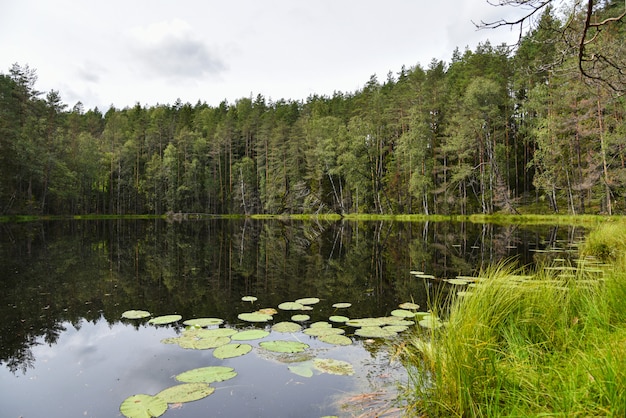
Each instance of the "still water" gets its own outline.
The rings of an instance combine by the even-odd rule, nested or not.
[[[57,221],[0,225],[0,390],[2,417],[120,417],[119,405],[132,394],[154,394],[177,383],[173,376],[194,368],[217,365],[233,367],[239,374],[231,380],[211,384],[216,393],[198,401],[170,406],[164,417],[277,417],[374,416],[393,406],[385,402],[407,378],[402,365],[393,358],[388,344],[357,337],[346,329],[354,344],[335,347],[298,332],[285,335],[270,334],[266,339],[291,339],[307,343],[316,356],[351,362],[355,372],[351,377],[319,373],[307,378],[290,372],[283,358],[258,348],[258,341],[250,341],[254,351],[241,357],[218,361],[209,350],[189,350],[160,341],[180,334],[184,325],[153,326],[144,321],[121,320],[125,310],[142,309],[156,315],[179,314],[184,318],[211,317],[223,319],[229,328],[269,328],[269,325],[244,323],[236,315],[311,296],[322,300],[306,313],[315,321],[327,321],[329,316],[339,314],[353,318],[386,316],[401,303],[411,301],[426,307],[428,290],[437,284],[408,274],[414,269],[443,278],[474,274],[483,265],[511,258],[525,265],[550,257],[566,257],[585,232],[575,227],[528,227],[454,223],[331,222],[218,220],[169,222],[158,220]],[[272,323],[289,320],[293,312],[278,311]],[[333,303],[349,302],[353,306],[338,313]],[[249,294],[258,298],[253,304],[240,299]]]

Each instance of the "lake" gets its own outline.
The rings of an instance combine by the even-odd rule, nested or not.
[[[359,337],[351,326],[334,322],[353,342],[348,346],[329,344],[301,331],[282,333],[270,329],[276,322],[291,321],[294,314],[306,314],[311,318],[300,322],[304,329],[333,315],[353,318],[386,317],[402,303],[413,302],[426,309],[429,289],[444,285],[439,281],[417,278],[409,273],[417,269],[440,279],[475,274],[481,266],[511,258],[524,265],[572,254],[586,232],[580,227],[529,227],[447,222],[429,223],[211,219],[199,221],[129,220],[59,221],[0,224],[0,313],[0,388],[3,417],[121,417],[120,406],[126,398],[138,394],[154,395],[178,383],[174,376],[199,367],[230,366],[238,375],[226,381],[211,383],[216,392],[198,401],[171,404],[164,417],[279,417],[374,416],[393,406],[386,402],[395,397],[398,383],[406,383],[406,371],[392,355],[392,345],[412,330],[401,333],[394,341]],[[185,320],[206,317],[221,319],[223,323],[208,328],[256,329],[269,331],[265,338],[241,342],[253,347],[247,355],[223,359],[215,358],[213,349],[190,349],[163,342],[185,335]],[[290,370],[291,366],[309,364],[313,358],[333,359],[351,364],[354,374],[340,376],[315,369],[309,378]],[[239,315],[303,298],[319,298],[307,311],[279,309],[267,323],[243,321]],[[260,343],[277,340],[297,341],[308,345],[303,358],[264,349]],[[146,310],[153,316],[180,314],[183,320],[167,325],[152,325],[145,319],[122,319],[127,310]],[[332,307],[337,303],[350,303],[348,308]],[[241,300],[245,296],[255,296],[255,302]]]

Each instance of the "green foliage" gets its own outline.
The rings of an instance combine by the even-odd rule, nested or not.
[[[509,266],[497,266],[481,274],[484,279],[465,297],[453,298],[444,327],[416,336],[405,353],[412,370],[415,407],[431,416],[529,416],[546,415],[591,416],[603,415],[619,416],[625,414],[626,394],[621,388],[626,382],[626,374],[623,364],[626,353],[623,342],[626,335],[626,316],[622,301],[626,291],[624,258],[604,270],[586,268],[582,262],[574,276],[559,273],[562,269],[539,268],[533,275],[522,276]]]
[[[85,111],[79,101],[70,111],[54,89],[44,96],[35,89],[36,71],[15,63],[6,74],[0,74],[0,214],[163,214],[167,213],[254,214],[421,214],[428,215],[512,213],[526,203],[537,212],[596,213],[623,213],[626,209],[626,149],[623,144],[626,101],[595,84],[590,88],[570,69],[578,63],[566,37],[557,36],[564,28],[549,6],[513,54],[507,47],[483,42],[473,51],[453,51],[451,63],[433,60],[426,69],[417,66],[390,73],[382,83],[375,74],[358,91],[327,96],[313,95],[303,102],[283,99],[269,103],[261,95],[218,105],[180,103],[120,109],[111,108],[104,115],[97,109]],[[622,56],[624,30],[613,26],[594,39],[587,52]],[[597,16],[613,16],[615,5],[609,2],[598,5]],[[607,63],[593,61],[604,80]]]

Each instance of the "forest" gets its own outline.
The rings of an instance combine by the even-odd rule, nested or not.
[[[37,92],[37,70],[17,63],[0,76],[0,215],[154,214],[179,213],[228,214],[481,214],[526,212],[543,213],[626,213],[626,104],[623,69],[604,57],[626,57],[623,21],[612,19],[623,11],[623,1],[596,2],[595,19],[613,24],[589,26],[585,53],[594,59],[582,70],[582,54],[572,47],[586,16],[577,13],[567,22],[552,6],[545,7],[535,26],[521,38],[517,48],[483,42],[473,50],[454,49],[449,63],[433,59],[426,68],[416,65],[389,72],[383,81],[373,74],[358,91],[309,96],[306,100],[283,99],[271,102],[259,94],[210,107],[205,102],[143,105],[118,109],[87,109],[79,102],[72,107],[64,103],[58,91]]]

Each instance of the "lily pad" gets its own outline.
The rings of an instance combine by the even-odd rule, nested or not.
[[[352,340],[350,338],[343,335],[331,334],[326,334],[328,335],[323,335],[318,337],[318,340],[330,344],[343,346],[347,346],[352,344]]]
[[[254,296],[243,296],[241,299],[242,301],[247,302],[254,302],[259,299],[258,298]]]
[[[310,366],[304,365],[296,365],[292,366],[288,366],[288,369],[293,373],[303,377],[309,378],[313,376],[313,371]]]
[[[218,337],[229,337],[239,332],[235,329],[229,328],[215,328],[211,329],[203,329],[195,331],[194,335],[199,338]]]
[[[182,384],[173,386],[163,390],[155,396],[162,399],[169,404],[189,402],[199,400],[212,394],[216,389],[205,383],[184,383]]]
[[[412,318],[415,316],[415,312],[410,311],[402,309],[396,309],[391,312],[391,315],[394,316],[404,318]]]
[[[347,308],[348,308],[352,306],[352,304],[351,303],[343,302],[339,302],[341,303],[336,303],[331,306],[338,309]]]
[[[150,312],[143,310],[128,310],[122,313],[122,318],[129,319],[141,319],[151,316]]]
[[[360,318],[358,319],[352,319],[346,322],[347,325],[354,327],[378,326],[386,325],[387,321],[383,318]]]
[[[233,343],[231,344],[224,345],[215,349],[213,353],[214,357],[220,359],[224,359],[242,356],[248,353],[252,350],[252,346],[248,344],[243,344]]]
[[[430,315],[425,317],[417,323],[421,326],[425,328],[431,329],[435,329],[439,328],[444,325],[443,324],[441,320],[437,317],[433,315]]]
[[[297,332],[301,330],[302,326],[293,322],[283,321],[285,322],[280,322],[273,325],[271,329],[276,332],[283,333],[292,333]]]
[[[143,418],[158,417],[164,414],[167,409],[167,402],[158,397],[144,394],[137,394],[129,397],[122,402],[120,406],[120,411],[125,417],[132,418]]]
[[[194,319],[189,319],[183,322],[184,325],[190,326],[201,327],[205,327],[213,325],[221,325],[224,321],[223,319],[217,318],[192,318]]]
[[[216,336],[212,337],[202,338],[195,341],[191,344],[192,348],[202,350],[216,348],[230,343],[231,339],[228,337],[220,336],[214,337]]]
[[[354,371],[353,366],[349,363],[344,361],[331,359],[325,359],[319,358],[313,360],[314,367],[320,371],[325,373],[337,375],[353,375]]]
[[[251,329],[247,330],[241,331],[231,336],[231,339],[234,341],[253,340],[260,339],[267,337],[271,333],[261,329]]]
[[[410,302],[406,302],[399,305],[399,308],[404,309],[411,310],[415,310],[419,309],[420,306],[417,304]]]
[[[304,298],[298,299],[294,302],[301,304],[302,305],[311,305],[316,304],[320,302],[320,299],[315,297],[307,297],[309,298]]]
[[[314,323],[313,323],[309,326],[312,328],[331,328],[332,326],[333,325],[325,321],[319,321]]]
[[[258,312],[255,312],[251,313],[242,313],[238,315],[238,318],[244,321],[251,322],[265,322],[269,321],[273,319],[272,315],[260,313]]]
[[[302,310],[304,306],[304,305],[301,304],[296,302],[285,302],[278,305],[278,308],[282,310]]]
[[[274,340],[276,341],[271,341],[261,342],[259,345],[263,348],[269,351],[275,352],[286,353],[296,353],[305,351],[310,345],[297,341]]]
[[[368,326],[366,327],[362,327],[356,330],[355,333],[356,335],[367,338],[386,338],[393,337],[397,335],[397,333],[387,329],[376,326]]]
[[[306,321],[310,319],[310,317],[309,315],[301,314],[296,314],[298,315],[293,315],[291,318],[292,321],[301,322],[302,322]]]
[[[329,320],[333,322],[342,323],[349,321],[349,318],[344,316],[338,315],[334,315],[330,317],[329,316]]]
[[[307,335],[312,336],[319,337],[327,335],[338,335],[346,333],[343,329],[330,327],[315,327],[313,328],[304,329],[303,333]]]
[[[197,368],[181,373],[175,377],[179,382],[194,383],[201,382],[206,384],[228,380],[235,377],[237,374],[233,368],[224,366],[210,366],[208,367]]]
[[[465,285],[469,283],[469,281],[464,279],[456,278],[452,279],[448,279],[447,282],[454,285]]]
[[[404,325],[390,325],[383,327],[383,330],[389,331],[391,332],[398,333],[406,331],[408,328],[408,326]]]
[[[165,316],[160,316],[153,318],[148,321],[148,323],[156,325],[163,325],[173,323],[178,321],[183,318],[182,317],[181,315],[163,315]]]

